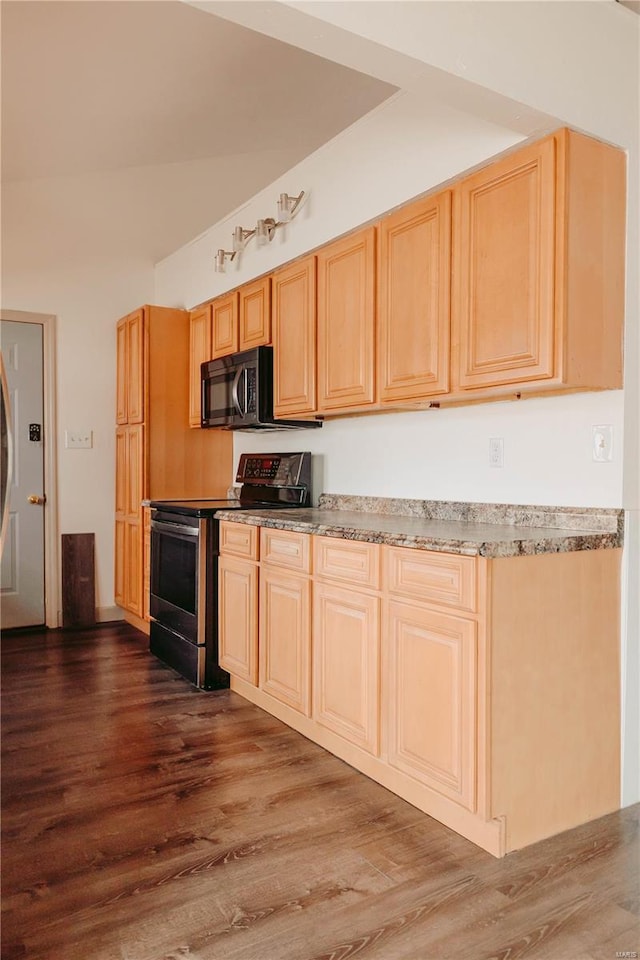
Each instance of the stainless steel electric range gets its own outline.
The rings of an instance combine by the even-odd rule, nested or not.
[[[300,507],[311,505],[311,453],[241,454],[236,481],[242,484],[239,499],[151,501],[150,652],[201,689],[217,689],[229,686],[229,675],[218,664],[218,582],[219,522],[214,518],[217,510]]]

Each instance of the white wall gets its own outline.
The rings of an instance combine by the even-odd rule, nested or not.
[[[153,298],[153,265],[149,257],[143,258],[141,239],[124,229],[125,213],[109,184],[109,178],[92,177],[43,180],[3,185],[2,229],[3,233],[2,304],[9,309],[56,315],[58,515],[59,533],[95,532],[97,604],[100,616],[116,616],[113,604],[115,461],[115,319]],[[92,429],[93,449],[67,450],[64,446],[65,429]]]

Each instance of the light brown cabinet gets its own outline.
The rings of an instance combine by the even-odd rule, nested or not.
[[[491,164],[459,182],[454,189],[452,322],[453,326],[452,393],[470,399],[530,392],[616,388],[622,386],[622,325],[624,312],[625,154],[595,140],[565,129]]]
[[[316,580],[313,593],[314,623],[313,636],[314,642],[313,717],[319,724],[373,755],[379,753],[379,695],[380,661],[379,637],[380,597]]]
[[[261,689],[275,698],[306,716],[310,715],[311,693],[310,688],[311,628],[310,621],[311,599],[311,587],[309,576],[292,573],[263,563],[260,573],[260,664],[259,673]]]
[[[211,309],[212,332],[211,339],[211,359],[215,359],[238,351],[239,336],[238,325],[238,291],[236,290],[214,300],[210,303]]]
[[[219,558],[218,580],[219,610],[219,664],[228,672],[256,686],[258,679],[258,563],[223,554]]]
[[[273,275],[273,337],[274,359],[274,412],[276,417],[287,418],[307,415],[314,412],[317,406],[316,381],[316,256],[309,256],[277,272]]]
[[[239,692],[401,796],[497,856],[615,810],[619,805],[619,674],[618,625],[620,550],[592,550],[490,559],[262,529],[259,641],[260,681],[244,682],[237,665],[230,685]],[[313,569],[311,635],[307,634],[307,571]],[[307,706],[307,653],[311,649],[311,710]],[[235,639],[247,635],[242,623],[230,629]],[[234,657],[241,665],[246,653]]]
[[[376,227],[370,227],[339,240],[320,249],[317,254],[317,366],[318,410],[330,412],[366,407],[372,405],[375,399],[375,288],[376,266]]]
[[[189,353],[189,426],[194,427],[201,427],[201,364],[211,359],[211,329],[212,325],[211,314],[211,305],[208,304],[190,312],[189,317],[190,344]]]
[[[116,387],[117,401],[116,422],[119,424],[143,422],[145,410],[144,405],[144,385],[145,331],[144,310],[140,309],[123,318],[117,325],[117,382]]]
[[[409,204],[382,220],[379,226],[378,285],[378,397],[383,402],[421,399],[446,393],[449,389],[450,337],[451,207],[451,192],[446,191]]]
[[[117,323],[117,416],[116,441],[115,516],[115,601],[125,610],[125,617],[141,629],[148,629],[145,619],[149,569],[146,555],[142,501],[147,498],[162,499],[224,496],[232,466],[232,438],[224,431],[192,431],[189,427],[189,397],[190,325],[188,311],[154,306],[144,306]]]
[[[265,276],[240,288],[239,293],[239,347],[241,351],[271,343],[271,276]]]
[[[261,690],[307,717],[311,711],[311,627],[310,538],[302,533],[265,529],[260,529],[260,545],[261,567],[260,573],[259,682]]]
[[[259,530],[254,527],[222,521],[220,525],[220,555],[218,571],[218,599],[219,661],[221,666],[231,674],[255,686],[258,682],[258,650]]]
[[[384,720],[388,730],[388,761],[391,766],[414,777],[421,782],[473,811],[476,803],[476,704],[477,700],[476,625],[473,621],[434,612],[423,605],[391,601],[386,606],[386,620],[383,633],[387,647],[388,689]]]

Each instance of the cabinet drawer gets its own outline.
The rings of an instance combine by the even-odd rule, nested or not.
[[[220,553],[254,560],[258,559],[258,550],[259,540],[258,535],[259,529],[258,527],[226,521],[220,521]]]
[[[380,588],[380,545],[370,543],[342,540],[315,536],[314,541],[314,572],[316,576],[341,582],[354,584],[376,590]]]
[[[260,535],[260,555],[263,562],[273,565],[306,573],[310,572],[310,535],[301,533],[265,528],[261,528]]]
[[[389,594],[472,612],[477,611],[476,564],[475,558],[443,553],[438,553],[405,548],[385,547],[385,582]]]

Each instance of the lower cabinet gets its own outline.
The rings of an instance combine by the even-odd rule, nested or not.
[[[306,716],[310,716],[311,702],[310,682],[311,678],[310,660],[311,654],[310,607],[311,586],[309,577],[282,571],[264,564],[260,577],[260,624],[259,683],[262,690]]]
[[[477,681],[476,622],[435,612],[422,605],[388,601],[384,632],[388,678],[384,720],[388,726],[388,761],[391,766],[409,775],[474,811],[476,803],[476,723]]]
[[[313,598],[314,608],[314,626],[313,631],[314,653],[313,716],[318,723],[374,755],[379,753],[380,693],[380,598],[323,582],[315,582]]]
[[[257,563],[221,554],[219,561],[219,661],[221,666],[231,674],[245,680],[254,685],[258,683],[258,568]]]
[[[367,543],[261,528],[259,549],[250,524],[221,523],[220,598],[220,662],[232,675],[230,687],[389,789],[497,857],[615,810],[620,806],[619,598],[620,549],[590,550],[491,559]]]

